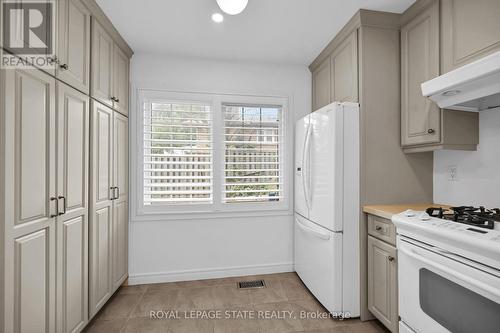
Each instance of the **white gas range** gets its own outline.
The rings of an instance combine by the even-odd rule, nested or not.
[[[496,222],[500,216],[499,210],[474,209],[470,207],[461,207],[443,214],[443,210],[430,209],[426,212],[407,211],[394,216],[392,220],[397,228],[400,332],[437,333],[443,332],[464,333],[498,332],[500,325],[500,223]]]

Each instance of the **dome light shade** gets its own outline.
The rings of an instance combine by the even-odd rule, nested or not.
[[[217,0],[217,4],[218,4],[221,10],[230,15],[236,15],[242,12],[246,7],[248,3],[248,0]]]
[[[219,23],[223,22],[224,18],[222,14],[218,13],[214,13],[212,16],[212,20],[217,23]]]

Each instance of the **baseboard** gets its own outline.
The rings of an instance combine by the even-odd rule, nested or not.
[[[294,267],[293,263],[283,263],[281,264],[273,264],[249,266],[230,267],[224,268],[219,268],[200,270],[191,270],[168,272],[149,273],[139,274],[131,274],[128,278],[128,285],[146,284],[172,282],[209,279],[262,274],[268,274],[290,272],[294,272]]]

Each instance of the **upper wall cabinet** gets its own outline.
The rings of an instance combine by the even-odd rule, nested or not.
[[[401,133],[403,146],[440,142],[441,137],[441,111],[437,105],[422,95],[420,87],[421,83],[431,79],[439,75],[439,4],[436,2],[401,28],[401,50],[402,82],[401,92],[402,110],[402,129]]]
[[[60,0],[58,3],[58,51],[57,53],[58,63],[56,75],[62,81],[87,94],[89,93],[90,83],[89,84],[90,64],[90,13],[80,0]]]
[[[457,44],[450,37],[441,33],[449,29],[447,21],[450,14],[440,14],[440,0],[419,0],[402,15],[401,38],[401,143],[405,152],[422,152],[442,149],[465,150],[476,150],[479,139],[479,118],[477,113],[446,110],[442,110],[433,102],[422,95],[421,84],[444,73],[439,61],[449,57],[451,44]],[[475,7],[466,5],[466,1],[442,0],[443,12],[447,11],[446,7],[458,3],[463,7]],[[474,20],[475,34],[482,30],[486,34],[490,34],[487,27],[479,20]],[[462,50],[471,47],[472,43],[460,41]],[[496,38],[500,41],[500,32],[498,28]],[[470,37],[468,33],[463,33],[460,26],[461,35]]]
[[[331,99],[331,65],[329,57],[316,69],[312,73],[312,95],[313,103],[312,107],[313,111],[318,109],[324,106],[329,104]]]
[[[445,73],[487,55],[500,50],[500,0],[441,0],[441,6],[442,10],[441,14],[442,20],[442,53],[441,57],[443,74]]]
[[[129,81],[128,83],[129,59],[114,41],[111,36],[96,19],[92,19],[92,51],[91,90],[91,96],[106,105],[112,107],[124,115],[128,115]]]
[[[331,102],[358,102],[358,65],[357,42],[357,30],[351,33],[335,50],[332,54],[331,59]]]
[[[318,65],[314,63],[310,67],[312,71],[312,107],[313,111],[318,109],[332,102],[358,102],[358,58],[357,35],[357,29],[354,29],[351,33],[344,38],[339,44],[335,46],[329,55]]]

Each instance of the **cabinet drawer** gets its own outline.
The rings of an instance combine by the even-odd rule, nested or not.
[[[390,220],[385,219],[377,216],[372,215],[368,215],[368,234],[374,237],[391,244],[394,245],[396,244],[396,232],[395,227]]]

